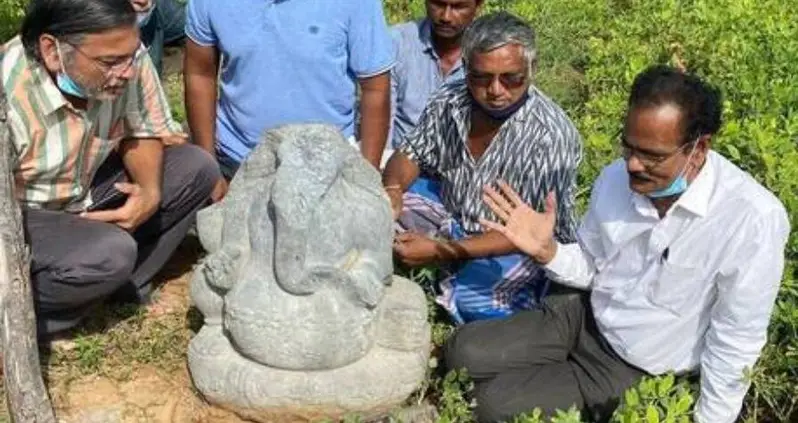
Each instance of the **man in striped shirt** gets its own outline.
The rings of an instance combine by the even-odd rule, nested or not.
[[[31,2],[20,35],[3,46],[0,59],[3,85],[8,103],[8,122],[13,140],[15,191],[23,212],[24,226],[32,252],[31,274],[41,336],[73,327],[93,304],[116,292],[125,300],[146,300],[151,289],[149,281],[168,259],[186,233],[197,210],[205,204],[220,176],[213,159],[199,148],[184,143],[185,138],[172,118],[155,69],[140,43],[135,12],[128,0],[54,0]]]
[[[408,265],[443,264],[446,275],[440,284],[441,294],[438,299],[457,322],[506,317],[519,310],[535,308],[548,289],[548,282],[542,270],[527,257],[517,254],[516,248],[500,233],[484,231],[478,220],[493,216],[482,200],[483,187],[503,178],[532,204],[541,205],[549,192],[554,192],[560,204],[556,237],[562,240],[574,240],[576,221],[572,210],[576,171],[582,152],[579,134],[563,111],[531,84],[536,54],[534,32],[526,23],[506,12],[479,17],[463,34],[462,56],[466,66],[466,81],[446,85],[432,96],[417,125],[407,136],[387,165],[383,179],[402,233],[397,236],[394,249],[399,259]],[[414,185],[422,171],[441,184],[439,192]]]

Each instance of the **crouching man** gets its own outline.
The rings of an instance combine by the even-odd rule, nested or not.
[[[547,192],[554,190],[563,199],[555,235],[561,242],[573,242],[576,228],[573,210],[573,193],[576,171],[582,153],[580,135],[562,109],[535,87],[533,81],[536,58],[535,33],[527,24],[515,16],[501,12],[480,17],[465,32],[462,39],[462,53],[466,68],[466,80],[446,85],[433,94],[419,120],[387,164],[383,179],[402,233],[397,236],[394,249],[399,259],[412,267],[433,263],[444,266],[446,276],[440,281],[441,293],[438,300],[457,322],[508,317],[517,311],[535,308],[548,289],[548,281],[542,269],[498,232],[484,232],[478,220],[490,216],[490,210],[481,202],[482,186],[499,178],[507,180],[527,202],[542,204]],[[410,188],[422,173],[441,185],[439,190]]]
[[[712,139],[721,126],[721,93],[696,77],[665,67],[655,67],[641,73],[634,82],[618,146],[623,158],[606,167],[594,184],[588,211],[577,233],[578,242],[567,244],[553,240],[555,197],[551,195],[543,212],[534,211],[505,183],[500,192],[487,187],[486,200],[503,223],[482,222],[504,236],[546,270],[552,281],[587,291],[583,296],[550,296],[540,311],[525,312],[503,321],[480,322],[463,326],[446,345],[446,361],[451,368],[466,368],[476,383],[477,416],[480,422],[505,420],[539,406],[548,412],[576,404],[597,421],[607,421],[617,404],[619,396],[643,375],[700,371],[700,392],[694,416],[698,423],[731,423],[736,420],[749,385],[743,371],[754,365],[761,351],[784,267],[784,249],[790,231],[787,213],[778,199],[749,175],[710,148]]]
[[[32,254],[31,275],[40,336],[74,327],[84,316],[91,305],[116,292],[122,300],[145,301],[151,291],[150,280],[167,261],[188,230],[196,211],[206,203],[221,174],[211,156],[197,147],[183,143],[180,127],[173,121],[155,69],[140,42],[135,12],[129,0],[53,0],[31,2],[19,36],[2,46],[2,80],[9,103],[9,117],[16,161],[13,168],[16,194],[23,212],[24,229]]]

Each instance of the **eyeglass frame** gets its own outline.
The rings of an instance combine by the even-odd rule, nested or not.
[[[628,144],[622,130],[620,130],[615,138],[619,141],[616,145],[621,151],[621,155],[625,160],[629,160],[633,154],[637,158],[646,170],[651,170],[655,169],[685,149],[685,147],[693,145],[699,141],[699,137],[697,137],[691,141],[684,143],[670,152],[663,155],[652,156],[651,154],[645,152],[641,152],[639,148]]]
[[[476,85],[482,87],[489,87],[498,76],[500,84],[507,89],[515,89],[521,87],[527,82],[528,76],[527,72],[504,73],[500,74],[489,74],[474,75],[475,71],[471,67],[466,67],[466,78],[467,79]],[[517,81],[507,79],[516,77],[521,78]],[[490,79],[483,79],[489,75]]]
[[[140,61],[143,56],[143,51],[141,48],[137,48],[136,52],[128,58],[124,58],[117,63],[113,64],[109,64],[99,58],[91,56],[75,44],[62,40],[56,39],[56,43],[63,43],[69,46],[89,60],[102,71],[105,77],[113,75],[119,75],[127,71],[139,61]],[[59,54],[61,53],[61,49],[59,48]]]

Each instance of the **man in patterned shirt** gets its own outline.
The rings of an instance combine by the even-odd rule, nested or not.
[[[208,202],[211,190],[221,177],[212,157],[197,147],[182,142],[186,139],[172,118],[156,72],[144,48],[140,44],[135,12],[128,0],[53,0],[31,2],[19,36],[6,43],[0,52],[3,85],[8,102],[8,122],[13,140],[15,192],[22,209],[24,227],[32,253],[31,272],[40,336],[70,328],[79,322],[91,305],[116,292],[123,300],[145,300],[151,289],[149,281],[166,262],[189,228],[196,211]]]
[[[529,202],[541,206],[547,194],[553,190],[560,202],[556,237],[564,242],[574,241],[575,225],[573,194],[576,172],[582,154],[579,134],[563,111],[531,84],[537,56],[534,31],[523,21],[507,13],[496,13],[477,19],[463,35],[462,48],[466,71],[466,81],[445,86],[432,96],[416,127],[411,131],[387,164],[383,178],[401,233],[397,235],[394,249],[398,258],[407,265],[416,266],[432,263],[445,264],[446,276],[440,283],[441,293],[438,299],[457,322],[503,317],[517,311],[536,307],[549,287],[542,270],[529,259],[517,253],[516,248],[500,233],[483,231],[478,219],[492,216],[482,200],[484,186],[504,179]],[[441,182],[440,194],[406,192],[423,171]]]

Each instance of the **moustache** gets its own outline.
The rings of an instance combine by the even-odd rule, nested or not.
[[[629,178],[636,181],[643,182],[652,182],[652,179],[644,175],[643,173],[639,172],[628,172]]]

